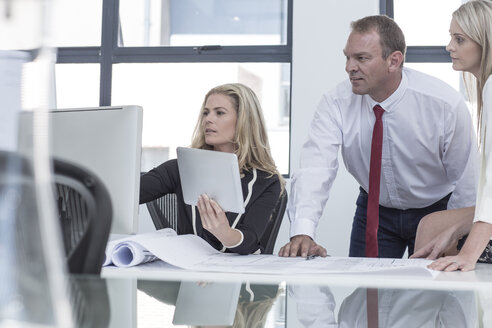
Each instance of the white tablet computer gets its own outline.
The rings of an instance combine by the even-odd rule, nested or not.
[[[230,153],[181,147],[177,147],[177,158],[184,199],[185,203],[191,205],[197,205],[198,199],[201,194],[206,194],[217,202],[225,212],[244,213],[244,203],[241,185],[237,155]]]

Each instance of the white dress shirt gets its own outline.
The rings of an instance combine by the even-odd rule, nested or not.
[[[478,150],[470,114],[461,94],[439,79],[404,67],[400,84],[394,93],[380,104],[385,111],[383,115],[383,140],[380,193],[380,205],[397,209],[422,208],[432,204],[453,192],[447,208],[474,206],[476,198]],[[338,169],[338,154],[340,146],[345,166],[364,190],[368,191],[369,171],[372,133],[375,117],[372,109],[377,103],[368,95],[355,95],[348,79],[323,96],[312,121],[308,139],[301,152],[300,169],[293,174],[288,210],[291,223],[291,236],[305,234],[313,237]]]
[[[474,221],[483,221],[492,224],[492,154],[491,150],[492,146],[492,132],[487,132],[488,128],[492,126],[492,76],[489,77],[484,87],[483,94],[482,128],[481,135],[481,164],[476,206],[476,209]]]

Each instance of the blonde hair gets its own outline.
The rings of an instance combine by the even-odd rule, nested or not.
[[[238,303],[238,305],[233,325],[231,326],[234,328],[260,328],[264,327],[267,318],[270,310],[275,302],[276,298],[269,298],[264,300],[259,301],[247,302],[242,302]]]
[[[476,95],[477,103],[477,123],[478,135],[480,136],[483,106],[483,89],[488,78],[492,73],[492,55],[491,51],[492,39],[492,0],[471,0],[460,6],[452,15],[458,24],[467,36],[481,47],[480,74],[476,80],[471,73],[464,72],[463,77],[469,93],[472,97]],[[473,80],[476,81],[474,91],[472,88]]]
[[[205,105],[209,96],[213,94],[221,94],[229,97],[234,105],[237,113],[236,130],[233,142],[235,146],[235,153],[238,158],[239,167],[241,171],[249,171],[254,168],[270,173],[272,175],[277,175],[281,184],[282,191],[286,182],[278,171],[274,161],[271,155],[270,148],[261,106],[257,97],[253,90],[243,84],[237,83],[231,83],[218,86],[211,89],[205,96],[193,134],[191,147],[194,148],[213,150],[213,147],[205,143],[205,135],[203,127],[204,111]]]

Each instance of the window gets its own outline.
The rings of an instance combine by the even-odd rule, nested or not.
[[[286,24],[287,2],[275,0],[165,0],[153,0],[142,2],[130,0],[120,0],[120,15],[122,30],[120,44],[126,46],[166,46],[227,45],[286,45]]]
[[[57,64],[55,68],[56,82],[57,107],[62,108],[87,107],[97,107],[99,103],[99,79],[100,65],[91,63],[84,63],[80,64]]]
[[[406,42],[408,46],[441,46],[446,45],[449,41],[449,28],[452,12],[460,6],[462,2],[461,0],[414,0],[410,1],[406,0],[394,0],[394,19],[402,29],[406,38]]]
[[[179,146],[190,146],[191,138],[199,113],[204,96],[208,90],[224,81],[244,83],[252,88],[258,96],[263,108],[272,152],[279,170],[284,173],[288,172],[289,151],[288,146],[289,135],[288,114],[279,109],[288,108],[288,100],[284,96],[284,90],[279,80],[283,69],[286,64],[272,63],[132,63],[115,65],[113,71],[113,81],[112,104],[138,104],[144,107],[143,137],[143,143],[145,155],[144,165],[152,165],[143,169],[151,169],[153,165],[159,164],[159,157],[166,155],[170,158],[176,158],[175,149]]]
[[[416,69],[437,77],[445,81],[459,91],[464,92],[461,81],[461,74],[452,69],[449,53],[444,49],[449,41],[449,28],[452,12],[458,8],[463,1],[461,0],[434,0],[430,1],[424,0],[380,0],[380,12],[394,18],[403,31],[405,35],[407,45],[406,66],[412,68]]]
[[[90,6],[58,7],[57,14],[62,17],[57,24],[65,26],[54,43],[59,46],[55,73],[57,85],[56,94],[57,108],[135,104],[144,107],[143,144],[143,156],[142,171],[175,156],[175,147],[189,145],[192,133],[204,95],[211,88],[222,83],[241,82],[253,88],[261,100],[273,155],[281,174],[289,174],[289,137],[292,25],[292,0],[145,0],[141,1],[123,0],[103,0],[102,5],[96,1],[89,1]]]
[[[84,1],[72,0],[55,0],[51,7],[53,12],[52,16],[52,30],[53,38],[52,42],[54,46],[61,47],[74,47],[99,46],[101,42],[101,26],[102,8],[100,0],[88,0]]]

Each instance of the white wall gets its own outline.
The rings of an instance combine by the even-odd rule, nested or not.
[[[323,93],[331,89],[339,82],[346,78],[346,74],[344,70],[345,60],[342,51],[345,45],[350,29],[350,22],[362,17],[379,13],[379,0],[294,0],[293,23],[292,95],[291,120],[291,157],[290,162],[291,174],[298,168],[300,151],[303,144],[306,140],[310,122],[316,107]],[[329,254],[337,256],[347,256],[352,221],[355,210],[355,201],[358,194],[358,185],[345,169],[340,155],[340,168],[323,215],[317,230],[316,241],[326,248]],[[275,247],[276,251],[289,240],[289,220],[285,217]]]

